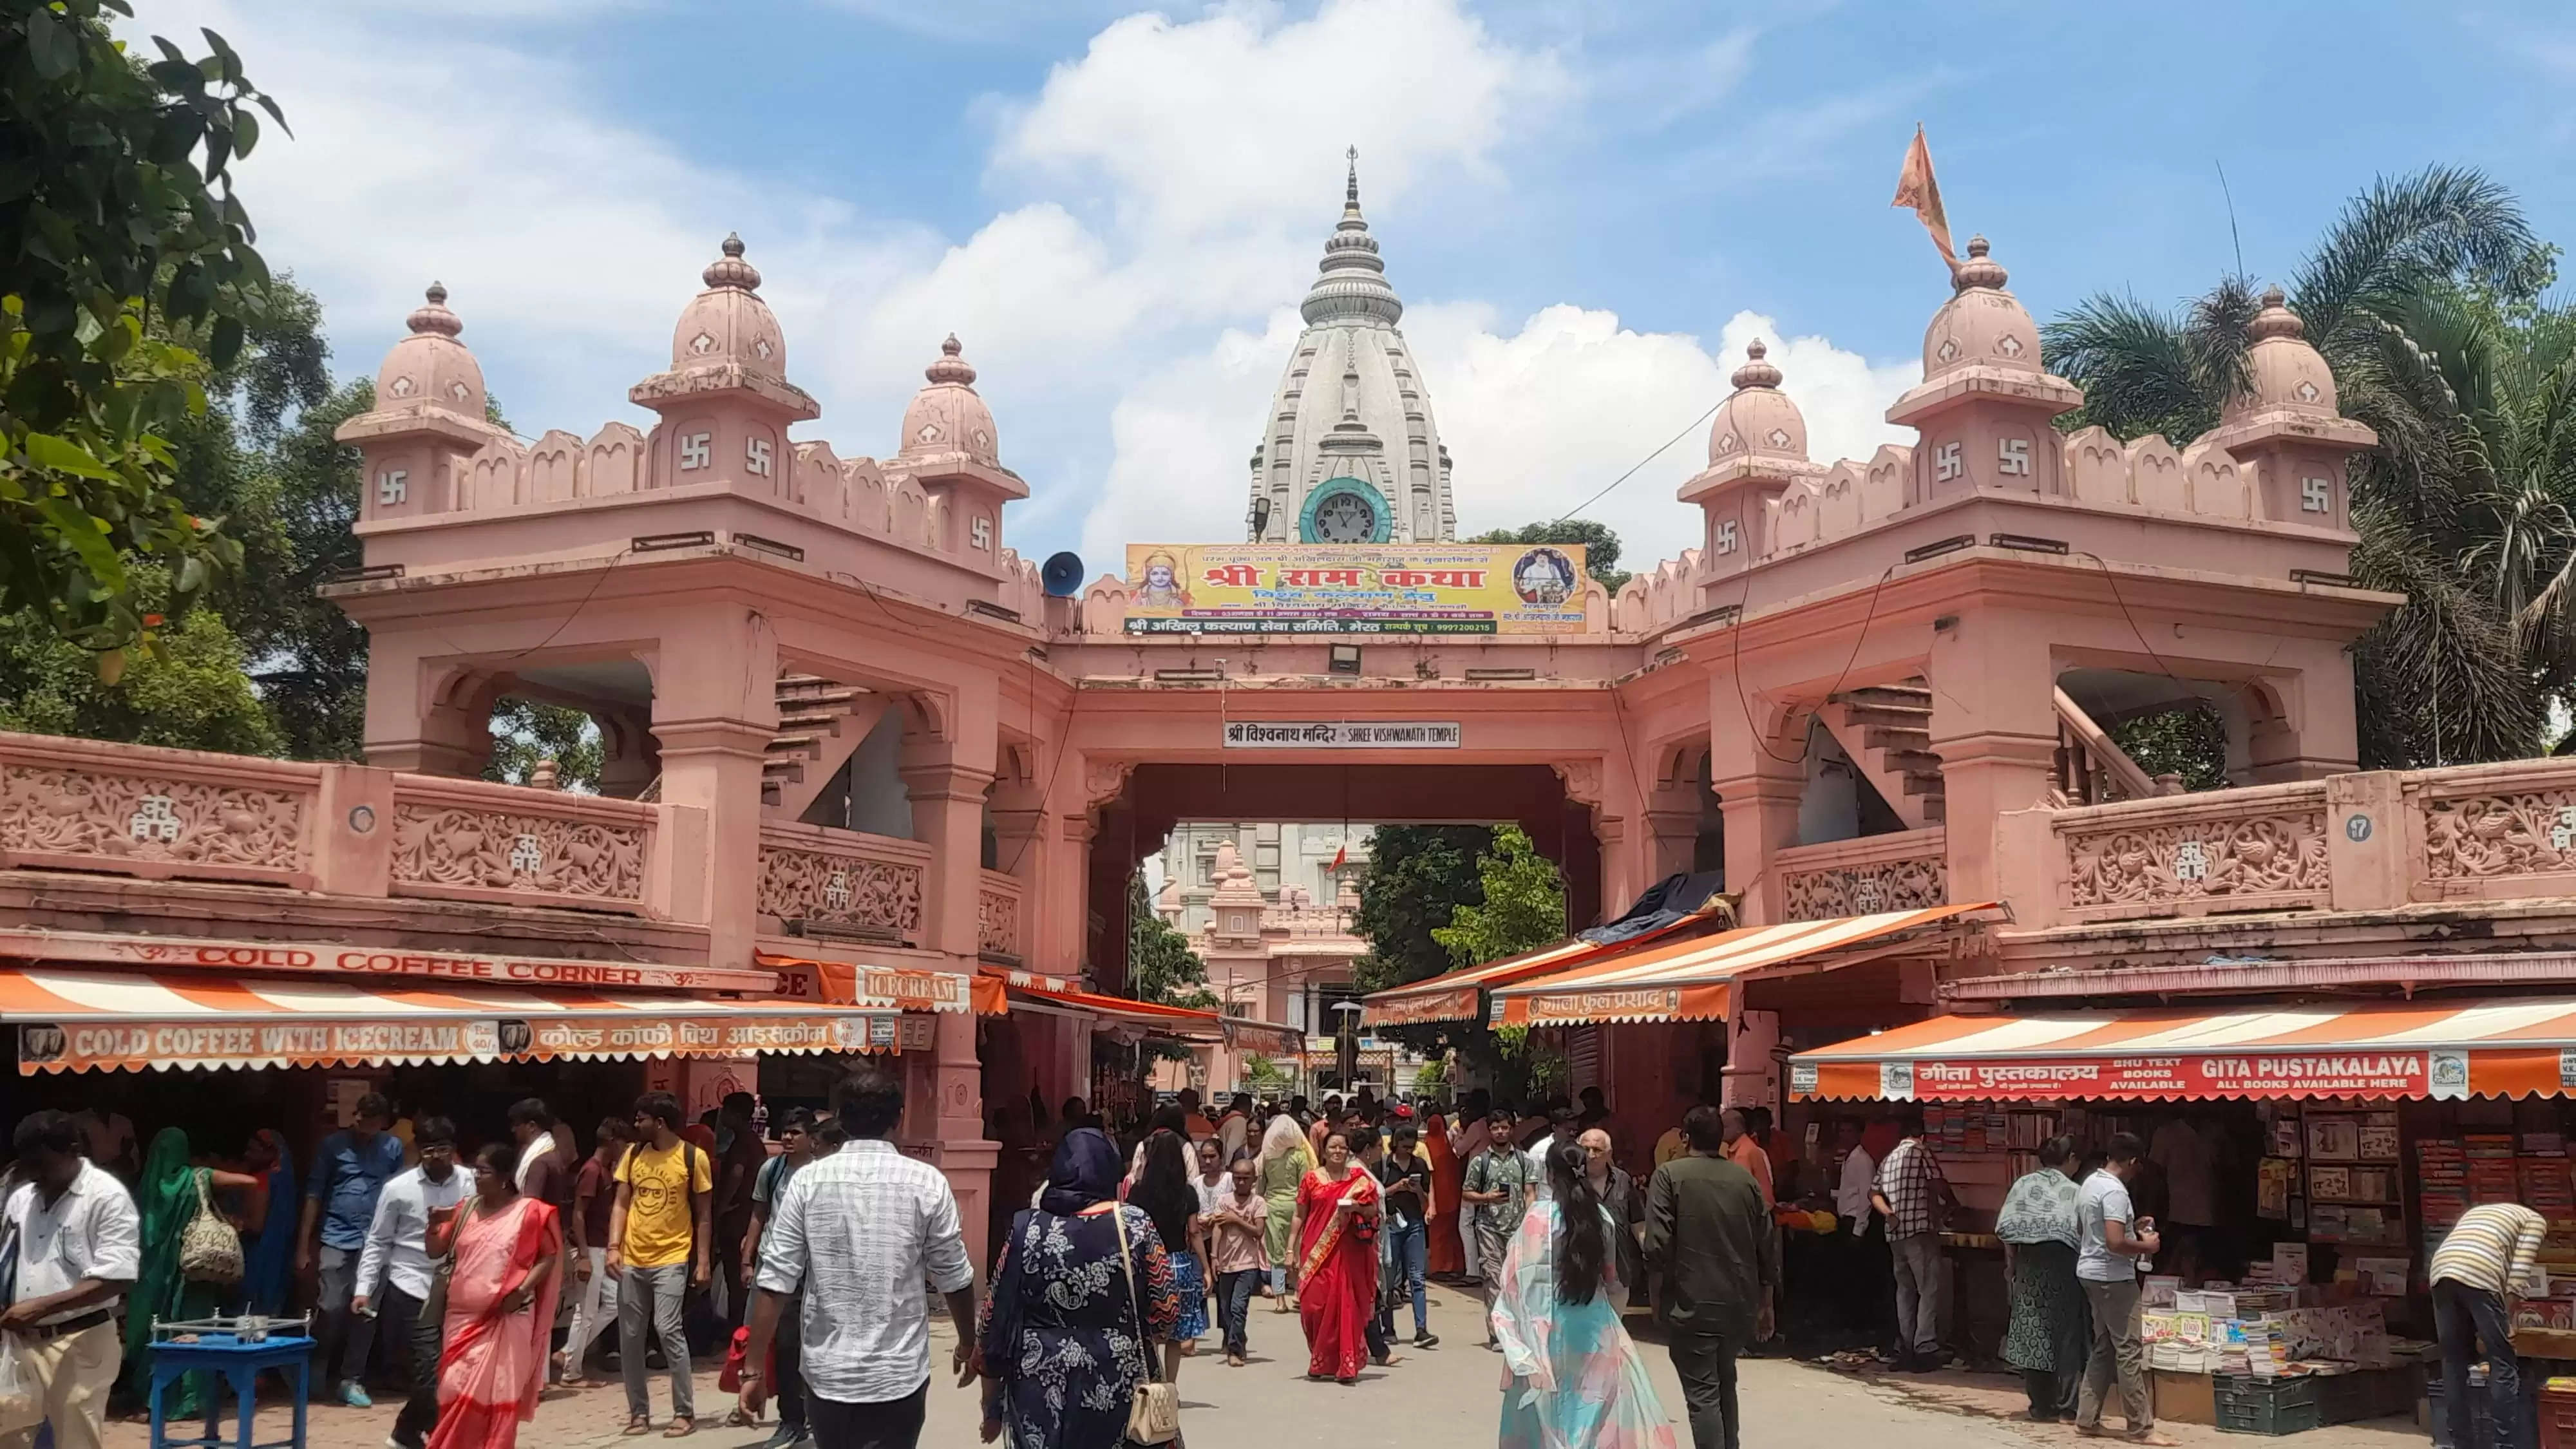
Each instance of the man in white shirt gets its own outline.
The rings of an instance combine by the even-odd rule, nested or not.
[[[123,1362],[116,1307],[139,1276],[140,1218],[123,1183],[81,1155],[83,1130],[64,1112],[43,1109],[20,1121],[13,1138],[18,1173],[25,1178],[0,1209],[19,1242],[13,1302],[0,1315],[0,1325],[33,1381],[31,1387],[58,1449],[99,1449],[108,1393]],[[38,1425],[0,1437],[0,1449],[29,1449]]]
[[[2147,1151],[2135,1134],[2115,1133],[2108,1144],[2106,1164],[2087,1178],[2078,1190],[2078,1259],[2075,1273],[2091,1310],[2093,1341],[2079,1397],[2076,1423],[2079,1434],[2096,1438],[2106,1433],[2102,1421],[2108,1394],[2115,1380],[2122,1396],[2127,1439],[2133,1443],[2168,1447],[2177,1441],[2157,1433],[2144,1363],[2139,1272],[2162,1246],[2151,1225],[2136,1214],[2128,1189]]]
[[[423,1312],[439,1254],[429,1251],[432,1227],[443,1229],[470,1190],[470,1176],[457,1170],[454,1126],[448,1118],[431,1116],[415,1123],[414,1143],[420,1163],[387,1180],[372,1217],[353,1284],[352,1311],[380,1314],[388,1337],[409,1346],[408,1396],[393,1426],[390,1441],[400,1449],[421,1449],[437,1418],[437,1362],[444,1342],[441,1316]]]
[[[740,1403],[748,1416],[759,1416],[770,1389],[758,1366],[769,1362],[782,1307],[802,1290],[800,1363],[816,1449],[913,1449],[924,1421],[931,1368],[924,1281],[943,1296],[958,1340],[952,1364],[962,1386],[974,1384],[980,1370],[971,1264],[965,1248],[956,1201],[944,1175],[928,1164],[903,1156],[889,1139],[903,1113],[900,1079],[863,1065],[836,1092],[839,1117],[850,1139],[839,1152],[814,1161],[789,1180],[764,1231],[748,1330]]]

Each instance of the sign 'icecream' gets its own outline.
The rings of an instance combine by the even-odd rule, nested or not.
[[[1228,749],[1455,749],[1461,747],[1464,732],[1460,721],[1229,721],[1224,725],[1223,746]]]

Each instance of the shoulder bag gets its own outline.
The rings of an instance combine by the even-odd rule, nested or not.
[[[244,1254],[238,1231],[212,1205],[208,1191],[209,1171],[197,1168],[192,1172],[197,1192],[197,1210],[183,1230],[179,1241],[178,1265],[185,1280],[223,1285],[240,1282],[245,1272]]]
[[[1133,1274],[1132,1262],[1122,1209],[1115,1209],[1109,1216],[1118,1239],[1121,1264],[1137,1326],[1137,1336],[1146,1377],[1135,1386],[1125,1436],[1126,1443],[1134,1445],[1164,1445],[1179,1438],[1179,1402],[1176,1385],[1159,1381],[1154,1345],[1146,1338],[1145,1318]]]

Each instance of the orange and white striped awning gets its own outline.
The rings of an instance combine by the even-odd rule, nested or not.
[[[1575,937],[1525,952],[1362,997],[1362,1028],[1404,1026],[1451,1020],[1477,1021],[1484,1015],[1483,992],[1510,984],[1626,956],[1680,938],[1700,939],[1727,919],[1713,902],[1652,930],[1604,944]]]
[[[1732,982],[1748,974],[1815,958],[1823,964],[1846,964],[1857,954],[1877,954],[1922,944],[1913,932],[1991,907],[1991,903],[1966,903],[1913,910],[1745,928],[1699,937],[1655,942],[1492,989],[1489,1019],[1500,1026],[1715,1020],[1727,1016]]]
[[[2001,1016],[1943,1016],[1793,1056],[1789,1072],[1793,1097],[1984,1101],[2098,1099],[2126,1100],[2343,1097],[2375,1099],[2550,1095],[2576,1093],[2576,997],[2471,1001],[2370,1002]]]
[[[1414,1025],[1440,1021],[1477,1019],[1481,1013],[1481,993],[1484,989],[1595,958],[1617,949],[1574,938],[1534,950],[1362,997],[1364,1028]]]
[[[900,1049],[900,1013],[789,1002],[723,1001],[628,993],[539,992],[506,988],[361,986],[344,982],[230,977],[202,971],[149,974],[38,967],[0,969],[0,1021],[16,1027],[20,1073],[198,1067],[288,1067],[545,1059],[729,1057],[760,1053],[874,1052]]]

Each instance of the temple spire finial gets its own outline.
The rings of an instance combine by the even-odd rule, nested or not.
[[[1349,164],[1346,190],[1346,215],[1357,218],[1360,209],[1359,192],[1356,169],[1357,148],[1353,144],[1345,151]]]

